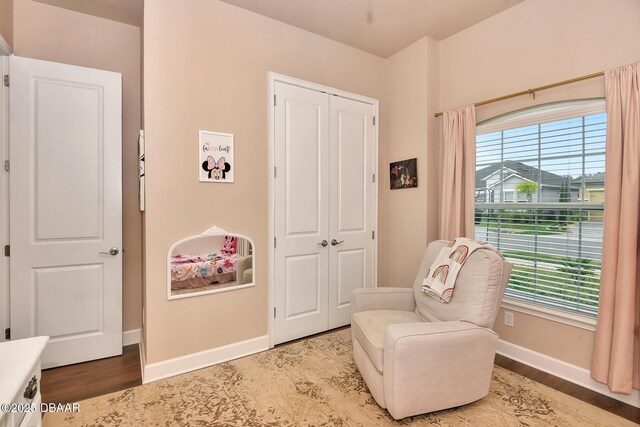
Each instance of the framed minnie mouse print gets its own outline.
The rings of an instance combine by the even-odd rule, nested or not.
[[[232,134],[223,133],[199,130],[199,163],[198,165],[200,182],[217,182],[230,183],[234,182],[234,138]]]

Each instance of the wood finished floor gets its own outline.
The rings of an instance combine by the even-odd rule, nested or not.
[[[42,372],[41,390],[43,403],[69,403],[141,385],[140,358],[138,344],[124,347],[122,356],[115,357],[46,370]],[[538,370],[529,366],[500,355],[496,355],[495,364],[583,401],[632,421],[640,424],[640,409],[595,392]]]
[[[640,424],[640,409],[570,382],[539,370],[496,353],[495,364],[497,365],[571,396],[634,422]]]
[[[71,403],[121,390],[142,384],[141,375],[139,348],[137,344],[123,347],[123,355],[46,370],[42,371],[41,388],[42,401],[48,403]]]

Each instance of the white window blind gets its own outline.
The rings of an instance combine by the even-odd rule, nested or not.
[[[496,245],[514,266],[505,297],[583,315],[596,316],[597,312],[602,251],[606,118],[603,101],[599,100],[590,103],[562,104],[534,109],[492,121],[486,126],[478,126],[476,164],[476,185],[475,238]]]

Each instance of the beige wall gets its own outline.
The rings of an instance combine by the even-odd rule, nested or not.
[[[387,108],[386,123],[387,135],[386,160],[381,165],[381,177],[383,182],[384,202],[379,207],[384,213],[384,220],[381,224],[381,238],[379,242],[379,286],[395,286],[408,287],[412,285],[425,248],[428,242],[437,238],[438,202],[438,173],[434,173],[438,167],[438,124],[429,112],[437,106],[438,43],[427,36],[386,59],[387,81]],[[418,171],[418,188],[389,190],[389,162],[417,157]]]
[[[427,205],[428,213],[427,230],[428,242],[439,238],[440,202],[441,174],[442,152],[440,145],[441,119],[434,117],[434,114],[439,111],[440,97],[439,83],[440,77],[439,42],[433,39],[428,39],[427,84],[427,141],[429,154],[427,164],[428,195]]]
[[[560,324],[554,321],[510,310],[505,310],[514,314],[514,327],[504,326],[504,315],[505,309],[500,308],[494,329],[503,340],[528,348],[586,369],[590,369],[591,351],[595,334],[589,330],[564,324]]]
[[[386,60],[214,0],[194,0],[188,9],[168,0],[159,0],[145,4],[145,127],[147,138],[147,211],[145,219],[145,332],[147,363],[151,363],[267,334],[268,264],[268,169],[267,71],[273,71],[377,98],[381,100],[379,183],[379,284],[407,286],[412,282],[423,246],[437,237],[440,166],[439,134],[440,120],[431,118],[435,111],[613,67],[640,59],[640,45],[628,42],[640,39],[640,3],[633,0],[606,2],[602,0],[529,0],[439,43],[426,37]],[[199,232],[213,224],[253,237],[257,247],[257,287],[174,301],[166,301],[166,251],[174,241]],[[504,328],[502,311],[496,329],[505,340],[587,368],[594,333],[516,312],[516,327]],[[231,185],[199,184],[194,169],[198,128],[234,133],[236,140],[236,182]],[[563,99],[603,96],[602,79],[594,80],[539,93],[535,102],[525,97],[479,108],[479,120],[526,106]],[[418,156],[420,185],[417,189],[389,191],[387,162]]]
[[[608,69],[640,60],[640,2],[633,0],[528,0],[445,40],[440,43],[440,107],[444,109],[455,107],[525,89]],[[518,313],[513,328],[504,327],[502,312],[495,329],[508,341],[583,367],[588,367],[593,339],[592,332]],[[604,96],[603,78],[599,78],[538,93],[536,104],[558,100]],[[477,108],[478,119],[482,120],[495,115],[535,104],[527,96]]]
[[[0,0],[0,36],[11,46],[13,46],[13,0]]]
[[[633,0],[562,0],[527,0],[503,12],[449,38],[440,42],[440,108],[447,109],[521,90],[612,68],[640,60],[640,44],[636,43],[640,35],[640,2]],[[536,104],[569,97],[604,96],[603,79],[599,78],[538,93]],[[534,104],[527,96],[479,107],[478,120]]]
[[[137,136],[140,126],[140,28],[27,0],[14,0],[14,51],[17,55],[34,58],[119,72],[123,75],[123,256],[124,273],[123,294],[123,329],[127,330],[141,328],[141,254],[141,219],[137,203]]]
[[[381,123],[384,123],[385,63],[383,59],[215,0],[191,0],[188,7],[177,1],[156,0],[145,3],[144,39],[145,118],[147,175],[147,211],[145,215],[146,288],[145,293],[145,341],[147,362],[152,363],[268,334],[268,95],[267,72],[272,71],[379,99],[381,103]],[[167,250],[177,240],[200,232],[213,224],[252,237],[256,247],[256,287],[178,300],[167,301]],[[235,184],[199,183],[197,171],[197,142],[199,129],[233,133],[235,137]],[[380,129],[380,149],[385,147],[384,129]]]

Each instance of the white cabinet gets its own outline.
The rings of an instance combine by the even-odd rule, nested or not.
[[[31,338],[11,341],[0,343],[0,402],[4,407],[8,404],[11,411],[32,403],[36,411],[7,412],[5,407],[0,414],[0,427],[32,427],[41,425],[41,414],[39,410],[41,401],[40,387],[41,373],[40,359],[48,340],[48,336]]]

